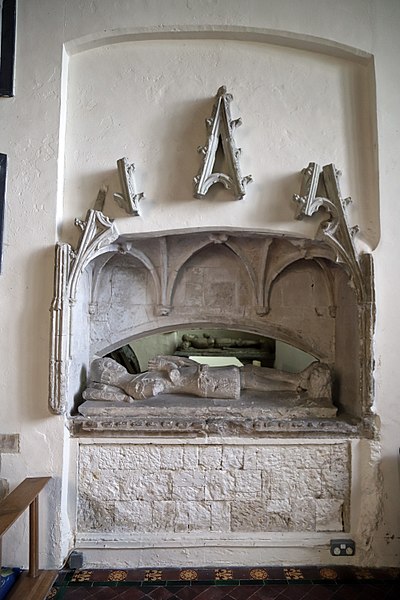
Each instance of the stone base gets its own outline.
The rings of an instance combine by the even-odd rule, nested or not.
[[[229,546],[238,542],[238,538],[255,541],[255,536],[267,537],[272,533],[342,533],[348,530],[351,448],[348,442],[319,442],[299,444],[298,440],[272,443],[264,441],[244,444],[240,441],[219,443],[208,439],[203,442],[167,441],[132,441],[81,442],[79,446],[77,492],[77,527],[81,540],[93,541],[95,546],[106,541],[121,548],[125,539],[127,546],[135,542],[143,549],[150,543],[159,548],[171,547],[179,540],[184,548],[208,541]]]
[[[204,419],[223,417],[227,418],[278,419],[285,418],[289,419],[310,418],[336,418],[337,408],[327,399],[310,399],[301,395],[294,395],[289,392],[276,392],[272,395],[259,392],[244,392],[239,400],[204,399],[192,396],[174,395],[161,395],[146,401],[123,402],[97,401],[88,400],[79,406],[78,410],[81,415],[88,417],[98,416],[133,417],[181,418]]]

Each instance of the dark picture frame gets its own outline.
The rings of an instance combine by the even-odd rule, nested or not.
[[[2,271],[2,264],[3,242],[4,223],[5,203],[6,182],[7,168],[7,155],[0,153],[0,274]]]
[[[0,96],[5,97],[14,97],[14,73],[15,55],[16,33],[16,0],[0,0],[1,12],[1,21],[0,25],[1,31],[0,58]]]

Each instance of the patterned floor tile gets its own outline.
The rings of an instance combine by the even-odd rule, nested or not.
[[[282,591],[282,592],[279,596],[279,600],[309,600],[309,594],[314,591],[314,585],[309,583],[302,583],[297,585],[288,585],[286,589]]]
[[[168,588],[159,586],[150,592],[147,592],[147,595],[153,600],[170,600],[174,597],[174,593]]]
[[[262,587],[256,589],[252,596],[248,596],[253,600],[273,600],[280,599],[283,592],[287,590],[288,587],[287,584],[272,584],[270,585],[266,585]]]
[[[257,592],[263,589],[263,585],[248,585],[244,584],[237,586],[231,593],[230,591],[229,600],[246,600],[250,599],[258,600],[259,596],[257,596]]]
[[[197,599],[200,594],[204,589],[200,586],[188,586],[184,585],[179,587],[173,586],[167,586],[175,595],[178,600],[193,600]]]
[[[282,567],[239,567],[221,566],[214,568],[195,568],[191,567],[173,568],[122,569],[61,571],[49,595],[48,600],[224,600],[400,600],[400,569],[372,569],[343,566],[304,567],[300,566]]]

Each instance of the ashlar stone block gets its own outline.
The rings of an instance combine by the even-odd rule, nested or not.
[[[334,498],[338,499],[342,498],[345,491],[349,489],[349,468],[339,463],[331,469],[326,469],[321,472],[321,494],[322,498]]]
[[[119,501],[115,503],[115,529],[123,531],[152,531],[152,517],[153,513],[152,508],[152,503],[144,501]]]
[[[232,469],[243,469],[244,457],[244,452],[243,447],[233,446],[224,446],[222,454],[222,468],[227,470]]]
[[[188,516],[188,531],[211,531],[211,503],[187,502],[186,505]]]
[[[265,447],[253,448],[245,449],[246,467],[265,470],[277,469],[281,466],[286,464],[285,450],[281,447]]]
[[[231,505],[231,528],[233,532],[238,531],[268,531],[268,520],[266,503],[262,500],[256,500],[252,501],[234,501]]]
[[[265,521],[264,526],[267,531],[279,532],[290,531],[294,530],[290,512],[278,511],[279,512],[271,511],[267,511],[265,515]]]
[[[201,472],[192,470],[194,471],[183,471],[174,473],[172,479],[172,498],[181,501],[186,500],[190,501],[194,500],[201,501],[205,500],[205,474]]]
[[[211,530],[213,531],[226,532],[231,530],[231,506],[230,502],[224,501],[219,502],[211,502]]]
[[[81,497],[82,496],[100,503],[118,499],[120,495],[120,483],[118,479],[114,477],[112,473],[104,470],[95,470],[88,473],[86,480],[81,483],[80,490]]]
[[[152,530],[157,531],[175,531],[177,504],[175,501],[155,501],[153,504],[153,509]]]
[[[330,500],[324,499],[317,499],[315,503],[316,507],[316,531],[340,531],[343,527],[343,501],[331,499]]]
[[[79,530],[84,531],[101,531],[106,532],[114,530],[115,526],[115,502],[100,501],[92,497],[81,496],[78,505],[78,521],[77,525]]]
[[[209,446],[200,449],[199,458],[199,465],[207,469],[222,469],[222,446]]]
[[[175,532],[202,531],[211,531],[211,504],[207,503],[193,502],[189,501],[187,502],[176,502],[176,509]]]
[[[196,446],[185,446],[183,449],[183,469],[192,469],[197,468],[199,461],[199,448]]]
[[[254,446],[246,446],[243,450],[243,466],[244,470],[255,469],[259,468],[258,465],[258,459],[259,449]]]
[[[256,498],[261,496],[262,482],[261,471],[238,471],[234,473],[235,483],[235,498],[237,499]]]
[[[161,467],[161,462],[160,447],[152,446],[144,446],[133,444],[124,447],[121,455],[120,464],[120,468],[125,469],[143,470],[147,472],[151,472],[155,473],[159,471]]]
[[[160,465],[161,469],[177,470],[183,468],[183,456],[184,452],[182,447],[176,446],[164,446],[160,448]]]
[[[135,500],[139,499],[139,491],[142,485],[143,474],[139,470],[132,471],[123,469],[125,470],[120,470],[115,473],[115,477],[119,480],[120,492],[119,499],[124,501],[131,500]]]
[[[306,498],[302,497],[298,497],[298,499],[293,499],[290,514],[290,520],[288,529],[294,531],[315,531],[316,524],[315,513],[315,500],[309,497]]]
[[[141,485],[139,490],[138,497],[141,500],[146,500],[150,499],[159,500],[172,500],[172,486],[171,475],[169,472],[165,473],[161,472],[155,477],[151,474],[145,474],[141,481]]]
[[[213,472],[212,471],[207,473],[206,477],[205,500],[215,500],[219,501],[224,500],[234,500],[236,496],[236,481],[235,476],[227,471]]]

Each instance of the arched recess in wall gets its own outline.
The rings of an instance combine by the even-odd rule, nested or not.
[[[176,276],[172,278],[168,295],[171,304],[183,307],[188,300],[185,300],[185,294],[179,285],[181,275],[189,270],[193,272],[194,276],[192,284],[195,295],[190,298],[188,303],[199,301],[201,296],[203,302],[209,306],[219,307],[219,309],[225,311],[227,298],[240,304],[240,296],[246,295],[246,304],[257,303],[257,279],[253,268],[246,256],[231,240],[216,244],[212,241],[206,243],[195,252],[184,258],[176,272]],[[229,293],[226,289],[221,298],[222,303],[218,303],[218,293],[211,294],[220,285],[230,286]],[[237,288],[237,283],[242,280],[242,289]],[[204,261],[210,266],[204,268]],[[243,274],[243,278],[238,277],[238,273]],[[199,277],[200,271],[202,275],[201,281]],[[225,261],[227,267],[222,267]]]
[[[59,220],[64,222],[64,239],[75,236],[66,225],[91,206],[102,182],[110,187],[105,213],[121,222],[121,231],[157,231],[182,225],[189,216],[207,226],[216,223],[235,225],[245,217],[248,224],[301,233],[312,238],[316,223],[294,222],[290,198],[300,184],[296,174],[311,160],[323,163],[333,162],[343,170],[343,189],[354,197],[350,218],[360,226],[360,238],[371,249],[376,247],[380,235],[376,143],[376,119],[373,57],[357,49],[316,38],[253,28],[218,27],[210,29],[160,28],[103,32],[65,43],[59,164],[67,167],[59,175],[65,186],[59,185]],[[242,118],[243,159],[253,175],[255,184],[249,187],[246,210],[243,203],[234,203],[227,212],[225,202],[192,201],[192,177],[197,171],[199,163],[195,148],[205,140],[204,118],[209,116],[214,94],[220,84],[227,84]],[[143,201],[143,220],[128,220],[112,200],[112,194],[119,190],[115,161],[125,153],[136,163],[149,202]],[[219,63],[204,72],[193,62],[195,54],[203,65],[213,57]],[[159,67],[165,77],[149,72],[159,56],[165,56],[166,64]],[[256,66],[249,83],[245,78],[249,57]],[[322,77],[327,86],[327,97],[316,94]],[[185,84],[175,83],[172,68],[184,76]],[[144,119],[141,102],[145,104],[149,120]],[[79,76],[87,85],[80,86]]]

